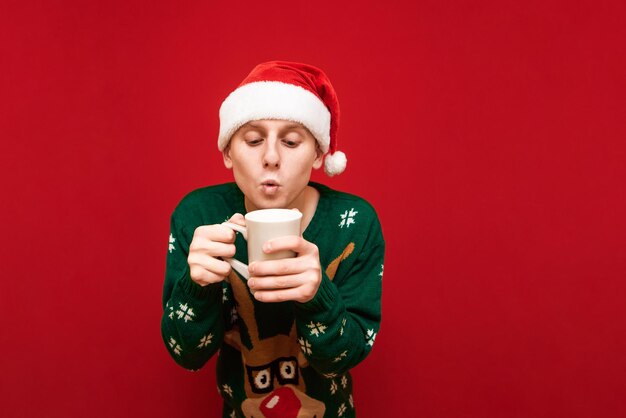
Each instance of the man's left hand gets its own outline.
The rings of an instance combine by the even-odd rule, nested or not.
[[[316,294],[321,282],[322,275],[318,247],[314,244],[301,237],[293,236],[286,236],[267,241],[263,247],[263,251],[268,254],[285,250],[290,250],[296,253],[297,257],[277,260],[259,261],[251,263],[249,267],[250,277],[247,284],[257,300],[264,302],[279,302],[291,300],[303,303],[311,300]]]

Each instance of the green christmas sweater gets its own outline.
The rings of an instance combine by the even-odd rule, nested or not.
[[[317,245],[323,272],[321,284],[314,298],[308,302],[261,303],[253,298],[244,280],[235,272],[230,273],[228,280],[203,287],[191,281],[187,261],[189,246],[197,226],[222,223],[236,213],[245,214],[244,196],[234,182],[195,190],[183,199],[172,215],[163,299],[162,335],[168,351],[178,364],[189,370],[200,369],[214,354],[218,353],[216,372],[218,389],[224,400],[223,417],[354,417],[355,413],[350,370],[365,358],[371,350],[379,329],[381,317],[381,294],[385,245],[379,221],[373,208],[363,199],[310,182],[321,193],[317,209],[302,237]],[[247,263],[246,241],[237,233],[236,244],[236,258]]]

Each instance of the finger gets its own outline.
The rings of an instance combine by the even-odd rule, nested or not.
[[[200,254],[191,254],[188,258],[188,262],[190,267],[190,273],[192,268],[205,270],[215,275],[220,276],[226,276],[231,272],[231,267],[228,262],[211,257],[207,257]],[[195,272],[200,276],[203,275],[198,271]]]
[[[263,251],[269,254],[280,251],[287,250],[293,251],[299,254],[304,253],[312,252],[317,250],[317,247],[300,236],[285,236],[272,239],[264,243],[263,247]]]
[[[299,287],[295,288],[276,290],[255,291],[253,295],[256,299],[262,302],[272,303],[279,302],[289,301],[306,302],[312,299],[315,293],[305,291]]]
[[[201,285],[205,285],[218,282],[223,281],[229,273],[224,274],[223,270],[218,273],[209,270],[199,265],[190,265],[190,276],[192,280]]]
[[[270,290],[294,288],[302,285],[302,279],[300,275],[289,275],[285,276],[264,276],[266,277],[251,276],[248,280],[248,285],[250,289],[255,291],[264,290]]]
[[[197,227],[194,232],[194,236],[192,242],[197,238],[201,238],[213,241],[228,243],[233,243],[236,237],[235,232],[231,229],[227,227],[220,224],[213,225],[205,225]]]
[[[245,219],[243,215],[239,213],[235,213],[228,221],[229,222],[237,224],[242,226],[246,226]]]
[[[201,285],[201,286],[205,286],[209,284],[216,283],[225,280],[225,276],[217,275],[213,273],[203,269],[199,269],[191,274],[190,270],[190,275],[193,281]]]
[[[236,248],[234,244],[228,243],[224,243],[201,238],[193,240],[190,248],[190,254],[197,253],[211,257],[233,257],[236,252]]]
[[[251,276],[282,276],[302,273],[306,268],[302,261],[296,258],[285,258],[285,259],[261,261],[252,262],[249,266],[249,271]]]

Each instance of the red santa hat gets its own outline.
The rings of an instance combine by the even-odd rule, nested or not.
[[[265,119],[278,119],[298,122],[305,126],[316,139],[325,157],[324,170],[330,177],[344,171],[347,161],[345,154],[337,150],[337,139],[336,135],[339,121],[339,106],[336,94],[326,74],[320,69],[310,65],[300,63],[280,61],[272,61],[257,65],[238,87],[223,102],[219,110],[220,124],[218,147],[222,152],[228,144],[232,135],[243,125],[249,121]]]

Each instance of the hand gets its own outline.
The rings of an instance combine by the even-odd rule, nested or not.
[[[234,257],[236,250],[234,243],[236,235],[232,229],[219,224],[206,225],[196,228],[189,250],[189,254],[187,259],[190,270],[190,276],[193,281],[201,286],[222,281],[230,274],[231,268],[229,264],[217,257]],[[236,214],[231,217],[229,221],[241,225],[245,225],[244,217],[240,214]]]
[[[277,260],[259,261],[251,263],[249,267],[250,277],[248,285],[257,300],[264,302],[279,302],[291,300],[303,303],[312,299],[317,292],[322,278],[318,247],[314,244],[301,237],[293,236],[286,236],[267,241],[263,247],[264,252],[270,254],[277,251],[290,250],[296,253],[297,257]]]

